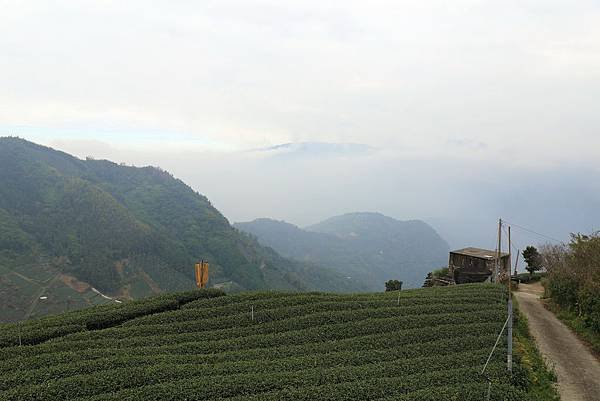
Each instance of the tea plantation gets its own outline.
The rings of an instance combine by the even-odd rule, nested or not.
[[[315,401],[370,400],[484,400],[489,385],[480,372],[506,318],[506,292],[502,287],[490,285],[464,285],[389,293],[365,294],[284,293],[268,292],[227,295],[215,290],[166,295],[120,305],[102,306],[23,323],[0,326],[0,400],[26,401],[31,400],[203,400],[256,401],[305,400]],[[492,381],[491,400],[526,400],[526,389],[517,364],[513,378],[505,371],[506,345],[502,340],[487,369],[487,374]]]

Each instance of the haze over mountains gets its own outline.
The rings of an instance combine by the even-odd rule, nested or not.
[[[339,291],[381,290],[385,279],[400,279],[408,288],[421,285],[426,272],[446,265],[448,244],[494,248],[495,213],[446,214],[445,221],[425,216],[435,229],[421,221],[399,221],[374,213],[345,214],[302,229],[287,223],[262,219],[236,225],[257,238],[239,232],[205,197],[158,167],[138,168],[90,158],[85,160],[17,138],[0,138],[0,292],[4,319],[15,319],[110,301],[95,290],[111,297],[136,298],[156,292],[193,288],[192,264],[204,257],[211,262],[211,284],[235,291],[266,288]],[[388,165],[389,177],[381,170],[377,184],[383,191],[375,191],[368,174],[361,177],[375,150],[353,144],[340,146],[309,143],[253,151],[242,165],[224,156],[185,158],[178,168],[200,187],[219,194],[219,200],[238,216],[270,208],[276,215],[300,213],[308,221],[308,210],[345,211],[352,205],[380,205],[384,211],[397,201],[422,199],[421,203],[434,205],[441,210],[462,209],[479,202],[492,204],[500,202],[493,195],[497,187],[473,184],[464,203],[453,202],[450,209],[442,196],[425,196],[432,188],[423,191],[406,170],[406,181],[394,182],[397,171]],[[542,185],[540,195],[532,195],[533,187],[520,186],[521,191],[503,193],[503,208],[524,207],[518,213],[535,228],[545,208],[562,206],[560,199],[540,199],[550,187]],[[595,189],[589,186],[589,192],[579,191],[581,209],[567,208],[573,218],[564,221],[584,221],[595,225],[597,212],[589,211]],[[528,239],[513,231],[513,239],[520,249]],[[576,189],[580,184],[576,181],[567,186],[559,176],[561,187]],[[337,177],[336,194],[326,184]],[[295,176],[301,174],[305,183],[298,188]],[[540,213],[523,214],[535,205]],[[42,294],[52,294],[42,302],[38,299]],[[451,175],[442,169],[440,180]],[[266,204],[257,206],[257,199],[263,199]],[[396,195],[402,183],[403,196]],[[250,163],[257,153],[264,155]],[[240,174],[248,179],[239,182]]]
[[[600,186],[590,184],[600,180],[600,170],[590,164],[593,158],[580,159],[574,158],[557,164],[544,161],[536,156],[511,158],[514,148],[496,150],[482,140],[456,140],[445,144],[443,152],[430,150],[414,155],[410,148],[389,148],[345,143],[299,142],[276,147],[234,151],[208,151],[191,143],[187,149],[180,148],[160,150],[129,145],[113,145],[103,141],[65,139],[49,141],[82,157],[90,155],[135,165],[158,164],[195,188],[201,188],[231,221],[248,221],[264,216],[284,221],[303,227],[331,216],[354,211],[375,211],[404,220],[419,218],[427,222],[455,249],[470,246],[495,248],[498,217],[564,241],[568,240],[570,232],[591,232],[600,229]],[[519,247],[544,242],[544,238],[515,230],[512,237]]]
[[[277,289],[302,290],[355,291],[365,288],[353,280],[322,267],[283,258],[271,249],[260,246],[254,239],[237,231],[207,199],[165,171],[152,167],[139,168],[120,165],[104,160],[83,160],[21,139],[0,137],[0,281],[1,319],[8,320],[97,303],[96,289],[111,296],[134,298],[161,292],[194,288],[193,265],[196,260],[203,259],[210,261],[211,285],[233,290]],[[41,294],[47,298],[39,302]]]
[[[403,281],[405,287],[417,287],[421,285],[427,272],[447,265],[448,245],[429,225],[420,220],[401,221],[376,213],[351,213],[330,218],[302,229],[286,222],[263,218],[249,222],[233,224],[237,228],[255,235],[261,244],[271,247],[284,256],[333,268],[344,274],[358,279],[374,291],[381,290],[384,282],[390,279],[398,279]]]
[[[0,135],[18,135],[77,155],[141,166],[158,165],[205,195],[230,221],[248,221],[264,215],[303,227],[327,217],[354,211],[375,211],[404,220],[419,218],[431,224],[454,249],[466,246],[494,247],[498,217],[564,241],[572,231],[589,233],[600,228],[600,116],[595,105],[600,95],[600,31],[598,2],[560,2],[464,3],[365,1],[326,2],[309,0],[281,2],[234,0],[230,2],[100,2],[94,6],[72,1],[61,3],[4,2],[0,19],[3,36],[15,39],[0,41],[0,52],[12,61],[4,64],[0,80]],[[545,240],[512,232],[519,248]]]

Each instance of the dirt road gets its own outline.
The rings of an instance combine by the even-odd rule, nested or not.
[[[544,308],[540,300],[543,289],[539,283],[529,285],[519,284],[519,289],[515,294],[521,310],[528,318],[530,330],[536,341],[541,352],[550,366],[554,366],[558,379],[558,387],[562,401],[600,401],[600,364],[587,348],[576,336],[573,332],[557,319],[553,313]]]

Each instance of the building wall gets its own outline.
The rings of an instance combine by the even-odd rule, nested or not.
[[[452,273],[455,267],[467,270],[468,271],[483,271],[488,269],[487,262],[486,260],[465,255],[451,253],[449,259],[449,269]]]
[[[466,272],[477,272],[492,271],[495,267],[495,259],[489,260],[466,255],[450,253],[448,266],[451,274],[453,273],[455,267],[463,270]],[[501,258],[500,268],[505,270],[510,268],[508,255]]]

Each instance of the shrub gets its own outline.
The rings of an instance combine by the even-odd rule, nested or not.
[[[140,302],[131,302],[120,306],[92,309],[85,313],[63,315],[36,323],[35,330],[56,328],[65,322],[79,321],[97,328],[74,327],[75,334],[59,335],[51,341],[26,347],[11,347],[0,350],[0,399],[21,401],[77,399],[94,400],[203,400],[227,398],[233,401],[274,401],[433,400],[446,399],[481,400],[487,388],[486,379],[479,373],[505,319],[505,289],[494,285],[467,285],[388,293],[345,295],[323,294],[246,294],[204,300],[199,293],[163,295]],[[504,359],[506,344],[503,338],[486,371],[493,382],[491,400],[523,400],[522,383],[506,374]],[[181,302],[187,302],[188,307],[180,308]]]
[[[388,280],[385,284],[385,290],[386,292],[393,291],[400,291],[402,287],[403,282],[398,280]]]
[[[10,324],[0,325],[0,348],[22,344],[27,345],[39,344],[53,338],[61,337],[72,333],[109,328],[139,317],[177,309],[184,304],[201,299],[219,297],[225,295],[223,291],[215,289],[209,289],[161,295],[140,300],[126,302],[122,304],[104,305],[35,320]]]
[[[585,323],[591,328],[597,332],[600,332],[600,283],[594,282],[586,282],[578,292],[577,295],[579,311],[580,315],[584,317]]]
[[[547,295],[560,306],[575,312],[583,319],[586,325],[596,332],[600,332],[600,236],[598,232],[591,235],[573,234],[568,246],[547,246],[543,248],[542,257],[548,272],[546,283]]]

